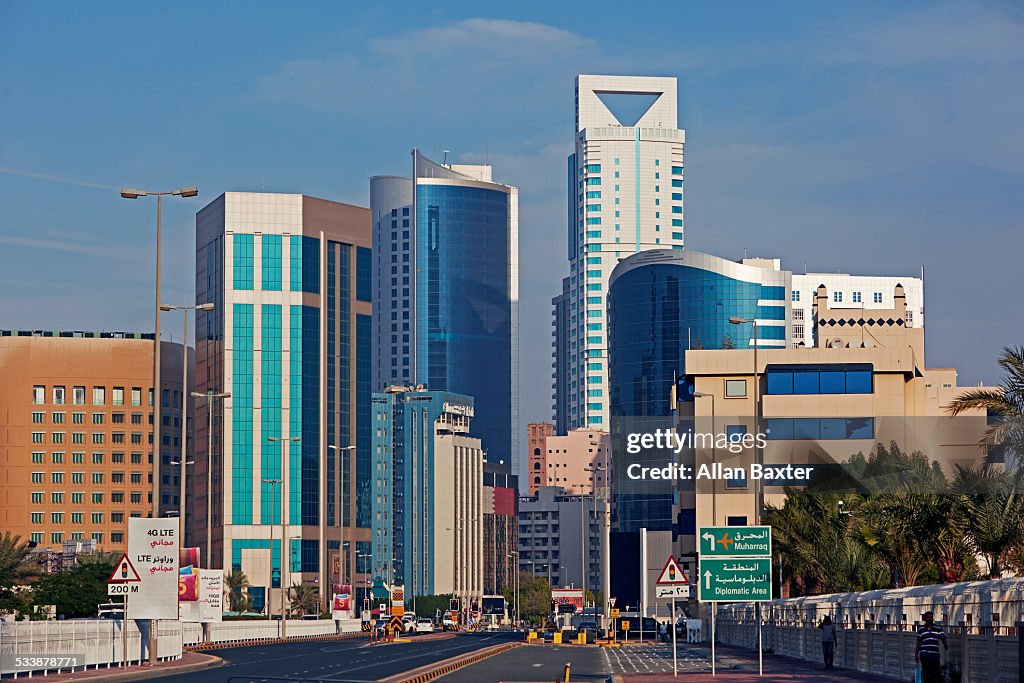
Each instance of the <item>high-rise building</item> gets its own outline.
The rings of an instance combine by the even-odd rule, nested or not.
[[[371,500],[373,570],[391,583],[404,586],[410,595],[454,594],[470,604],[479,601],[484,589],[484,487],[484,455],[480,439],[470,436],[470,421],[476,419],[473,398],[448,392],[428,391],[420,387],[392,386],[372,396],[373,438],[373,474]]]
[[[0,529],[60,553],[68,541],[88,543],[107,553],[126,550],[128,518],[150,516],[152,508],[153,447],[152,440],[153,335],[116,332],[24,332],[4,330],[0,332],[0,480]],[[181,431],[183,415],[191,413],[190,386],[182,390],[182,356],[185,346],[163,341],[161,355],[161,380],[160,515],[181,510],[179,468],[171,464],[181,457]],[[191,459],[191,422],[186,435],[187,457]]]
[[[554,435],[550,429],[552,425],[545,423],[529,424],[529,438],[531,446],[528,469],[530,480],[528,488],[530,495],[536,495],[538,488],[545,486],[556,486],[562,488],[567,495],[592,495],[605,489],[609,482],[608,472],[610,465],[610,441],[608,432],[589,429],[575,429],[564,435]]]
[[[569,276],[560,298],[555,298],[555,421],[560,433],[577,427],[607,429],[609,410],[605,299],[611,275],[619,258],[650,249],[682,249],[684,244],[683,159],[685,132],[678,128],[676,78],[581,75],[576,78],[575,151],[568,159],[568,244]]]
[[[535,495],[521,497],[519,501],[519,570],[548,580],[550,585],[584,587],[596,594],[602,591],[601,575],[603,539],[603,502],[591,495],[570,495],[559,487],[539,487]]]
[[[789,338],[791,274],[781,269],[778,260],[745,259],[743,264],[692,251],[651,250],[624,259],[613,272],[608,297],[611,430],[614,443],[621,434],[670,427],[676,399],[693,401],[692,390],[686,383],[685,353],[689,349],[746,349],[754,346],[754,324],[730,324],[730,318],[756,322],[757,348],[784,348]],[[643,483],[629,483],[625,473],[626,459],[616,457],[611,478],[617,512],[617,528],[622,531],[671,531],[677,526],[679,510],[672,493],[657,485],[648,490]]]
[[[507,587],[513,587],[518,565],[515,553],[518,548],[518,476],[511,472],[510,463],[484,461],[483,513],[483,575],[485,595],[501,595]]]
[[[197,322],[196,385],[200,392],[231,392],[230,399],[215,403],[213,453],[208,453],[206,401],[197,412],[196,514],[205,517],[211,499],[214,566],[246,572],[255,608],[260,609],[281,585],[316,581],[321,587],[344,582],[363,587],[366,578],[354,560],[370,551],[370,447],[371,241],[369,212],[363,208],[297,194],[227,192],[197,213],[196,302],[214,302],[215,310],[199,313]],[[212,490],[207,491],[207,465],[212,464]],[[282,565],[282,545],[290,561]],[[200,547],[208,541],[200,528]]]
[[[873,324],[864,326],[867,331],[866,338],[870,342],[871,328],[894,324],[898,320],[909,329],[924,328],[924,280],[917,277],[865,276],[831,273],[815,273],[797,274],[792,275],[792,288],[791,297],[793,317],[792,344],[813,347],[819,345],[817,337],[818,330],[814,320],[814,310],[815,300],[819,287],[825,286],[829,294],[829,306],[835,316],[845,312],[844,318],[851,320],[871,320]],[[877,316],[877,312],[894,308],[894,291],[897,286],[902,287],[907,306],[905,319],[897,318],[889,322],[890,316]]]
[[[474,433],[481,438],[492,460],[506,459],[518,473],[518,188],[493,181],[490,165],[437,164],[413,149],[411,177],[377,176],[369,179],[374,242],[373,387],[378,391],[389,385],[423,384],[434,391],[449,391],[472,396],[475,404]]]

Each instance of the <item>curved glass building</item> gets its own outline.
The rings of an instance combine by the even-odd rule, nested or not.
[[[491,181],[491,166],[437,164],[413,150],[413,177],[376,176],[370,179],[374,245],[374,391],[390,385],[424,385],[428,390],[456,392],[473,397],[476,408],[473,433],[496,458],[518,462],[518,188]]]
[[[608,341],[609,403],[613,443],[623,443],[618,437],[625,433],[672,427],[673,399],[692,400],[692,388],[683,380],[675,393],[672,388],[678,379],[686,377],[685,352],[689,349],[754,348],[753,324],[730,324],[730,317],[757,320],[758,348],[782,348],[787,345],[790,324],[791,273],[781,270],[777,260],[747,259],[739,263],[696,252],[673,250],[650,250],[622,259],[611,274],[608,296]],[[623,531],[672,529],[672,494],[645,494],[634,490],[630,493],[618,492],[618,528]],[[623,478],[613,476],[613,483]]]

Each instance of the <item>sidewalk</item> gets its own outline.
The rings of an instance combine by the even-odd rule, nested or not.
[[[894,679],[881,677],[848,669],[836,668],[826,671],[822,664],[766,653],[763,659],[764,676],[758,677],[758,662],[756,653],[746,649],[716,645],[716,675],[712,676],[709,665],[706,671],[698,672],[688,669],[684,672],[681,667],[678,678],[668,674],[616,674],[612,678],[613,683],[662,683],[677,682],[684,678],[689,683],[734,683],[740,681],[762,683],[893,683]],[[693,646],[688,646],[697,649],[710,660],[710,646]]]
[[[218,666],[224,662],[221,658],[210,654],[195,652],[184,652],[181,659],[158,663],[157,665],[137,664],[122,668],[116,667],[93,669],[72,672],[52,673],[44,677],[46,681],[62,682],[67,681],[86,681],[90,683],[138,681],[166,676],[190,673]],[[18,679],[29,679],[29,674],[18,674]],[[42,674],[36,674],[33,678],[43,678]]]

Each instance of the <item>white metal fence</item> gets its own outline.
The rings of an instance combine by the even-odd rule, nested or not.
[[[133,664],[148,659],[148,622],[129,620],[123,633],[121,620],[84,619],[78,620],[23,622],[0,621],[0,661],[9,664],[14,656],[39,655],[83,655],[85,668],[119,667],[124,659]],[[280,621],[254,621],[228,621],[209,624],[209,638],[204,638],[203,624],[174,621],[158,621],[158,659],[165,660],[181,658],[184,647],[202,643],[227,644],[280,639]],[[288,620],[285,629],[287,638],[301,638],[360,632],[360,620]],[[10,666],[0,669],[0,676],[28,676],[27,672],[17,673]],[[127,640],[127,649],[122,648],[123,638]]]

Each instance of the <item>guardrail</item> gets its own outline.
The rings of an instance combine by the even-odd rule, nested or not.
[[[941,625],[946,632],[949,650],[943,654],[943,664],[960,673],[963,683],[1017,683],[1021,680],[1018,649],[1020,634],[1010,631],[1011,635],[996,635],[996,629],[979,629],[962,623],[952,627]],[[909,628],[886,627],[869,623],[856,628],[838,628],[838,645],[835,651],[835,665],[905,681],[914,681],[916,666],[914,659],[916,631]],[[812,625],[790,625],[765,622],[762,628],[763,647],[766,651],[803,660],[820,662],[822,658],[820,630]],[[716,621],[717,642],[757,650],[757,619],[720,616]]]
[[[120,667],[125,660],[129,664],[148,661],[148,622],[129,620],[123,628],[121,620],[95,619],[22,622],[0,621],[0,660],[9,662],[14,655],[81,655],[85,659],[74,670]],[[232,621],[211,623],[205,637],[202,624],[159,620],[157,654],[160,661],[179,659],[184,651],[215,649],[273,642],[339,639],[363,635],[358,620],[288,620],[286,628],[287,639],[280,638],[281,621]],[[31,674],[0,667],[0,676],[15,678]],[[43,673],[55,670],[39,669]],[[127,649],[121,644],[127,640]]]

